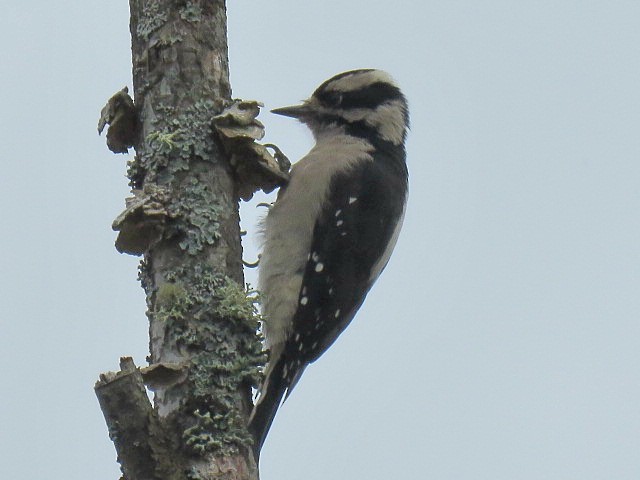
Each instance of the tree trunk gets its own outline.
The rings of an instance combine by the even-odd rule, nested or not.
[[[128,174],[136,197],[129,203],[119,238],[119,249],[132,253],[145,253],[138,276],[146,293],[150,331],[150,367],[141,371],[125,359],[120,373],[103,375],[95,387],[127,480],[165,479],[258,479],[258,475],[245,423],[251,407],[251,387],[258,383],[258,367],[265,362],[256,330],[258,324],[254,303],[244,288],[237,188],[229,162],[212,129],[212,118],[230,103],[225,4],[223,0],[130,0],[134,93],[138,127],[133,142],[137,156],[129,164]],[[154,392],[154,409],[141,393],[142,379]],[[124,246],[127,235],[142,236],[137,247]]]

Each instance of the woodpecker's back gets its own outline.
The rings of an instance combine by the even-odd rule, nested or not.
[[[259,272],[259,288],[262,293],[265,337],[270,356],[259,398],[250,420],[250,427],[256,439],[256,454],[260,449],[280,403],[292,390],[307,365],[317,359],[332,344],[353,318],[372,285],[386,265],[397,240],[404,214],[407,192],[407,174],[404,143],[408,126],[407,103],[399,88],[388,74],[380,70],[364,69],[342,73],[326,81],[301,105],[276,109],[275,113],[297,118],[313,132],[316,144],[309,153],[292,167],[290,183],[282,190],[264,222],[264,243]]]

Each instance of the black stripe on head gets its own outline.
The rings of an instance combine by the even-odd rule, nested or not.
[[[326,91],[328,86],[332,83],[336,81],[345,77],[369,72],[374,71],[374,69],[356,69],[358,70],[353,70],[345,72],[338,74],[331,78],[326,81],[318,87],[314,93],[316,97],[319,92]]]
[[[386,82],[379,82],[360,89],[342,94],[342,98],[339,106],[344,109],[359,108],[375,108],[380,105],[389,101],[403,98],[399,88]]]
[[[332,109],[374,109],[384,103],[400,99],[404,102],[404,98],[400,90],[391,80],[385,72],[368,69],[362,69],[343,73],[335,76],[322,84],[312,95],[322,106]]]
[[[314,93],[309,103],[312,107],[312,113],[306,121],[312,129],[320,129],[324,126],[336,125],[346,127],[351,135],[386,142],[399,146],[404,140],[409,123],[407,101],[399,88],[386,72],[373,69],[362,69],[339,74],[323,83]]]

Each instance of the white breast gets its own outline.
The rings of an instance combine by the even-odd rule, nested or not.
[[[285,341],[289,333],[291,320],[296,310],[305,267],[307,262],[315,223],[324,203],[332,177],[336,174],[360,162],[373,160],[370,154],[373,148],[367,141],[342,134],[334,133],[318,140],[314,148],[292,168],[290,181],[285,191],[281,194],[265,219],[263,236],[264,246],[260,262],[259,279],[259,289],[262,295],[262,307],[265,320],[264,329],[268,348],[278,349]]]

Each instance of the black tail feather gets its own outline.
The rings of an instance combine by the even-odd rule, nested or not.
[[[288,384],[283,374],[285,363],[284,356],[281,356],[269,373],[269,377],[265,381],[263,385],[263,389],[253,410],[249,423],[248,428],[254,439],[254,454],[257,463],[260,452],[284,395],[287,389]]]

